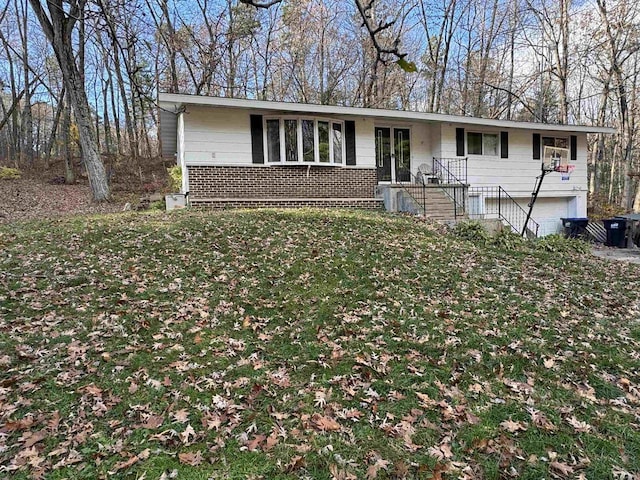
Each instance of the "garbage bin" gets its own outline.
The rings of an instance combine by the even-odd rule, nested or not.
[[[586,233],[586,228],[588,224],[589,218],[561,218],[562,223],[564,228],[564,234],[565,238],[578,238],[584,236]]]
[[[605,245],[614,247],[625,248],[626,246],[626,219],[615,218],[602,221],[606,230],[606,240]]]

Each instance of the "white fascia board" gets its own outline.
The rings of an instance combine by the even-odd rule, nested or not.
[[[266,111],[291,112],[313,114],[342,115],[403,120],[410,120],[437,123],[447,123],[465,126],[477,126],[544,131],[553,131],[583,133],[617,133],[614,128],[597,126],[575,125],[564,125],[489,119],[483,118],[408,111],[366,108],[280,102],[192,95],[159,93],[159,107],[175,111],[186,105],[197,105],[217,107],[238,108]]]

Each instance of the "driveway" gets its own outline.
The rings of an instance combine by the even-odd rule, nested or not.
[[[622,261],[633,263],[640,264],[640,248],[617,248],[601,246],[595,246],[592,251],[595,256],[609,260]]]

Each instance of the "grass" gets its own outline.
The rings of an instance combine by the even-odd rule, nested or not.
[[[523,478],[613,478],[640,472],[640,414],[638,266],[604,262],[557,240],[536,245],[503,238],[498,244],[464,239],[412,218],[375,213],[307,210],[265,211],[209,213],[190,212],[134,214],[14,224],[0,227],[0,474],[14,478],[167,478],[176,471],[180,478],[502,478],[506,475]]]

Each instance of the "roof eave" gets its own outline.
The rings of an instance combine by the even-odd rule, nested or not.
[[[487,126],[499,128],[509,128],[545,131],[557,131],[587,133],[615,133],[616,129],[607,127],[580,125],[564,125],[489,119],[433,113],[428,113],[411,111],[389,110],[358,107],[351,107],[283,102],[276,102],[257,100],[178,94],[159,93],[159,103],[162,108],[169,108],[172,104],[176,108],[180,108],[185,105],[195,105],[280,111],[345,115],[430,122],[436,122],[476,126]]]

